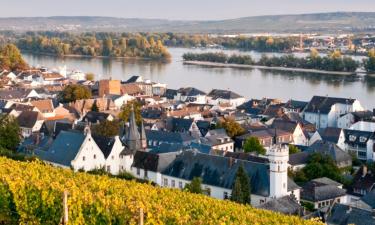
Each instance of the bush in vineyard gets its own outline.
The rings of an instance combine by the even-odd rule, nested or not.
[[[202,195],[193,194],[176,190],[157,188],[147,184],[141,184],[134,181],[125,181],[105,176],[92,175],[44,165],[39,162],[18,162],[4,158],[0,158],[0,223],[11,224],[58,224],[62,215],[62,194],[64,190],[68,190],[69,224],[138,224],[140,207],[144,210],[145,224],[246,224],[320,224],[315,221],[304,221],[299,218],[257,209],[227,201],[218,200]]]

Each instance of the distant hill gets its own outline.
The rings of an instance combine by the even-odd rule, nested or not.
[[[242,33],[265,32],[323,32],[327,33],[340,32],[370,32],[375,31],[375,12],[337,12],[333,13],[326,13],[287,15],[259,16],[225,20],[209,21],[186,21],[155,19],[147,19],[103,17],[33,17],[29,18],[25,17],[5,18],[0,18],[0,30],[15,30],[19,31],[32,30],[47,30],[70,31],[122,31],[175,32],[217,33]]]

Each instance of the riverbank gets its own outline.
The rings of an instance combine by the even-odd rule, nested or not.
[[[183,61],[184,64],[191,65],[207,66],[212,67],[232,68],[251,69],[269,70],[284,71],[298,72],[309,73],[329,74],[332,75],[346,75],[344,76],[356,75],[356,73],[354,72],[348,72],[328,71],[312,69],[295,68],[279,67],[271,67],[255,65],[232,64],[224,63],[218,63],[203,61]]]

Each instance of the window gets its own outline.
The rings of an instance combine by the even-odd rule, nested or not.
[[[349,135],[349,139],[352,143],[353,142],[356,140],[356,136],[352,135]]]
[[[171,186],[174,187],[175,187],[175,180],[172,180],[171,182]]]
[[[144,172],[144,177],[148,177],[148,171],[146,169]]]
[[[223,198],[226,199],[228,199],[228,192],[224,192],[223,194]]]
[[[182,189],[183,188],[183,184],[180,180],[179,182],[179,188]]]
[[[113,154],[111,157],[113,161],[115,157],[114,156]]]
[[[168,179],[166,178],[165,177],[163,181],[164,185],[164,186],[168,186]]]
[[[140,175],[140,168],[137,168],[137,173],[136,171],[137,175]]]
[[[260,201],[260,205],[261,204],[265,203],[265,201],[261,199]]]
[[[93,158],[96,159],[96,154],[95,155],[94,153]]]
[[[366,142],[367,138],[363,136],[360,136],[360,142],[364,142],[362,143]]]
[[[123,170],[123,166],[120,166],[120,170]]]
[[[85,161],[85,156],[83,156],[82,160]]]

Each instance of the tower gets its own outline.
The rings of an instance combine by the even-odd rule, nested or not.
[[[141,144],[141,147],[144,151],[147,147],[147,140],[145,130],[143,120],[141,124],[140,140]]]
[[[289,147],[286,145],[273,145],[268,152],[268,157],[270,164],[270,197],[277,198],[282,197],[287,195],[288,177],[288,169],[289,151]]]
[[[140,137],[140,136],[136,123],[135,117],[134,110],[133,106],[132,106],[129,118],[129,126],[125,135],[125,143],[128,149],[132,151],[135,151],[141,148]]]

